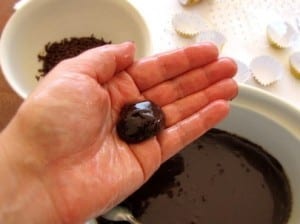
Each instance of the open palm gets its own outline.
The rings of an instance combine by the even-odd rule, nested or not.
[[[218,59],[218,51],[212,44],[200,44],[146,58],[133,62],[135,46],[131,43],[124,43],[119,45],[111,45],[90,50],[73,59],[69,59],[61,63],[51,71],[21,107],[13,121],[13,127],[21,129],[25,126],[27,131],[19,138],[23,145],[30,145],[30,148],[23,149],[25,157],[30,157],[32,163],[30,168],[36,172],[53,202],[55,208],[64,223],[79,223],[84,221],[88,218],[104,212],[124,199],[144,183],[162,163],[225,117],[228,112],[228,105],[226,101],[231,99],[237,94],[237,87],[232,78],[236,69],[235,64],[229,59]],[[138,144],[127,144],[118,138],[116,131],[116,124],[121,107],[126,103],[139,101],[145,99],[151,100],[162,107],[166,120],[166,128],[157,136]]]

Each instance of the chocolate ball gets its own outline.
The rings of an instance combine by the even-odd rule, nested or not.
[[[165,121],[163,112],[159,106],[150,101],[142,101],[136,103],[130,104],[126,104],[121,110],[119,120],[117,124],[117,132],[120,138],[127,143],[139,143],[150,138],[154,136],[163,129],[164,125],[164,121]]]

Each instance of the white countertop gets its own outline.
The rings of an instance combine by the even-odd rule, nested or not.
[[[300,16],[300,0],[233,0],[228,1],[220,0],[203,0],[199,3],[195,5],[187,7],[182,7],[177,0],[165,0],[161,1],[155,0],[130,0],[141,13],[144,17],[149,27],[152,36],[153,48],[153,53],[157,53],[162,51],[184,46],[197,42],[197,37],[188,39],[179,36],[174,30],[171,23],[172,18],[174,14],[184,12],[200,14],[209,24],[211,28],[224,34],[227,39],[220,56],[229,56],[240,60],[248,65],[254,57],[262,55],[269,55],[273,56],[281,62],[285,68],[285,73],[282,79],[276,83],[264,88],[251,79],[245,83],[265,90],[291,103],[300,109],[300,80],[293,77],[289,71],[288,60],[289,56],[293,51],[300,50],[300,43],[287,50],[277,50],[269,46],[265,34],[267,24],[274,19],[281,18],[289,22],[296,28],[296,18]]]

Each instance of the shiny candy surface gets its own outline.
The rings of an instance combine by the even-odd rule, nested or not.
[[[128,143],[138,143],[148,139],[156,135],[164,126],[164,115],[160,107],[156,105],[150,101],[143,101],[137,103],[129,104],[125,105],[121,111],[119,120],[117,124],[117,133],[121,139]]]

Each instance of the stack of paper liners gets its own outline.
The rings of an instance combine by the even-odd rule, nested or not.
[[[275,83],[276,82],[282,78],[284,71],[284,69],[282,65],[274,58],[270,56],[260,56],[255,58],[254,58],[250,64],[250,68],[253,74],[253,78],[260,84],[263,86],[268,86]]]
[[[275,47],[276,48],[290,48],[296,39],[296,32],[292,26],[288,23],[284,21],[276,21],[269,24],[268,24],[266,32],[267,34],[267,38],[271,46]]]
[[[172,20],[172,23],[175,30],[178,34],[184,37],[191,38],[189,37],[193,37],[199,34],[200,30],[207,30],[208,26],[204,19],[200,16],[195,14],[189,13],[178,13],[180,14],[175,14]]]
[[[237,65],[237,71],[235,77],[234,75],[234,80],[240,83],[244,83],[248,81],[251,77],[252,73],[248,66],[243,62],[239,60],[235,59],[235,61]]]
[[[226,37],[221,33],[217,31],[213,30],[208,30],[210,31],[206,31],[200,32],[199,37],[197,40],[199,42],[210,42],[214,44],[218,47],[219,51],[221,51],[226,41]]]
[[[183,6],[192,5],[201,1],[202,0],[178,0],[180,4],[185,5]]]
[[[300,79],[300,52],[296,52],[292,54],[289,59],[290,68],[291,72],[296,78]]]

